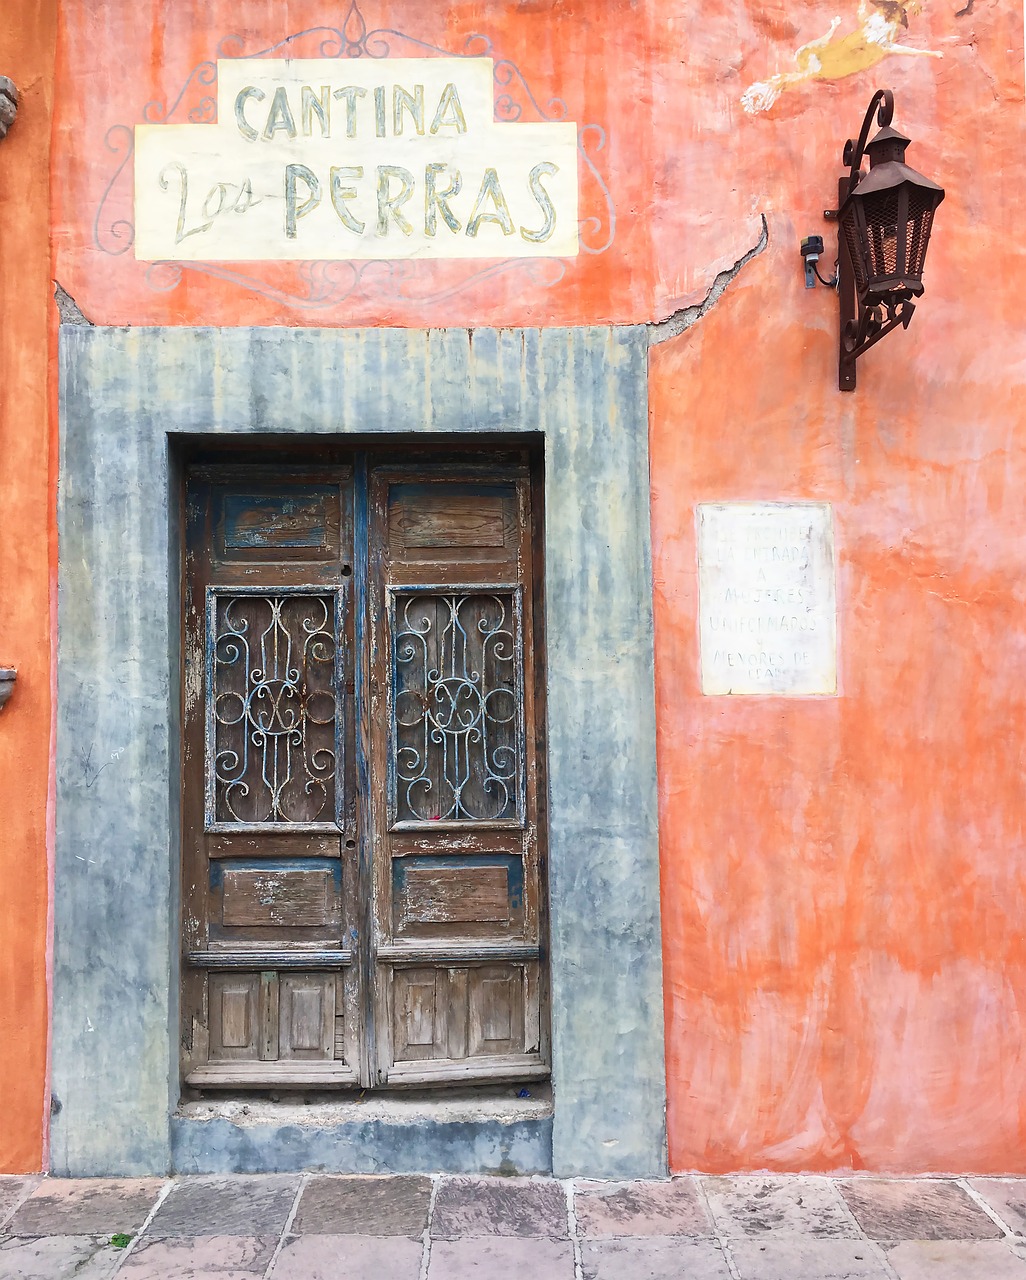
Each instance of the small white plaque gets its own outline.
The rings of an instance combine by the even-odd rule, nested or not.
[[[790,695],[830,695],[836,693],[836,618],[832,511],[829,503],[748,503],[701,504],[697,507],[701,668],[701,685],[703,694]]]

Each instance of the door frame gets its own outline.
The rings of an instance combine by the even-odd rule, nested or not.
[[[543,457],[538,438],[523,435],[477,445],[466,439],[433,446],[414,436],[397,440],[348,436],[296,438],[255,445],[243,438],[180,437],[175,460],[185,479],[179,555],[185,611],[182,680],[188,688],[190,666],[207,670],[204,697],[182,700],[181,1001],[182,1100],[227,1099],[242,1091],[332,1093],[341,1103],[352,1090],[447,1089],[549,1079],[547,904],[543,753],[538,748],[544,716],[543,563]],[[472,841],[478,858],[518,845],[525,919],[512,936],[459,937],[438,957],[439,940],[393,935],[391,847],[397,835],[387,789],[392,778],[380,713],[393,696],[385,673],[372,680],[372,653],[385,651],[390,594],[454,589],[425,586],[424,566],[432,582],[438,573],[506,582],[466,590],[509,592],[517,597],[519,706],[522,773],[517,820],[421,827],[419,857],[439,858],[425,846],[444,831],[444,843]],[[344,686],[337,705],[335,817],[328,825],[215,822],[213,807],[209,632],[213,597],[267,595],[336,595],[338,638],[335,679]],[[462,979],[510,961],[522,961],[523,999],[536,1002],[523,1028],[535,1027],[536,1041],[510,1056],[460,1057],[458,1069],[434,1056],[394,1060],[391,983],[408,971],[437,963]],[[309,932],[301,935],[299,953],[289,959],[287,933],[266,942],[210,940],[208,929],[217,926],[217,895],[210,901],[212,868],[223,891],[234,859],[251,859],[279,873],[285,860],[310,858],[313,839],[320,870],[332,863],[324,847],[338,840],[340,937],[313,943]],[[214,1038],[214,985],[225,981],[246,988],[261,974],[256,1003],[275,1004],[285,978],[276,965],[320,977],[337,965],[335,1015],[344,1007],[345,1054],[286,1066],[273,1052],[256,1054],[256,1027],[267,1013],[270,1041],[278,1043],[278,1016],[267,1007],[250,1015],[254,1055],[208,1057]],[[451,488],[502,487],[515,507],[516,550],[470,566],[451,547],[418,569],[398,558],[390,573],[388,488],[410,484]],[[330,487],[339,535],[323,548],[228,552],[218,523],[224,492],[261,494]],[[254,846],[278,840],[287,846],[275,855]],[[396,856],[416,862],[419,853],[408,848]]]
[[[327,1130],[271,1122],[255,1127],[178,1115],[177,1051],[178,645],[175,437],[417,434],[479,440],[530,431],[544,437],[552,1051],[551,1171],[616,1179],[660,1175],[666,1166],[647,420],[647,332],[644,327],[526,330],[137,329],[64,326],[60,338],[61,392],[54,973],[52,1043],[52,1169],[72,1175],[325,1166],[338,1169],[544,1167],[546,1136],[492,1132],[485,1121],[460,1128],[429,1122],[417,1144],[384,1126],[342,1121]]]

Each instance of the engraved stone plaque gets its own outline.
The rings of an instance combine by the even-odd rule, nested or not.
[[[831,695],[836,693],[836,619],[832,511],[829,503],[752,502],[697,505],[701,671],[703,695]]]

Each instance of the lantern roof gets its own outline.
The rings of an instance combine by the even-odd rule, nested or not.
[[[903,160],[905,150],[910,143],[910,139],[891,126],[886,126],[878,131],[876,135],[866,144],[866,152],[870,155],[871,163],[878,163],[882,160],[894,159]]]
[[[937,196],[935,204],[939,204],[944,197],[945,193],[942,187],[901,161],[897,160],[887,160],[873,165],[867,175],[861,179],[849,196],[849,200],[857,196],[863,197],[876,193],[897,188],[905,183]]]

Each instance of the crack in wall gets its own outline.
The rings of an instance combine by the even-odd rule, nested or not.
[[[65,325],[92,326],[93,322],[84,315],[76,302],[57,281],[53,281],[54,287],[54,296],[60,316],[60,324]]]
[[[677,310],[661,321],[649,322],[646,326],[650,346],[659,344],[676,337],[685,332],[707,314],[720,298],[729,284],[749,262],[764,251],[769,243],[768,222],[765,214],[760,214],[761,230],[757,242],[729,267],[718,273],[702,301]],[[85,316],[74,299],[57,281],[53,281],[55,290],[54,295],[60,315],[61,324],[84,326],[92,326],[94,322]]]
[[[766,214],[760,214],[761,232],[757,242],[730,267],[718,273],[701,303],[690,305],[674,312],[664,320],[647,324],[650,347],[676,337],[685,332],[707,314],[720,298],[729,284],[749,262],[764,251],[769,243],[768,224]]]

